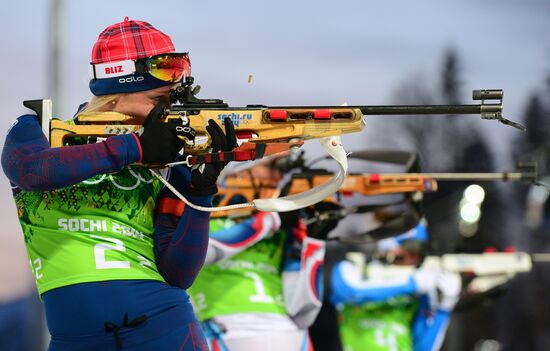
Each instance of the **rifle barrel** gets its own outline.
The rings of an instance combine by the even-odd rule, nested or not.
[[[483,110],[481,105],[395,105],[363,106],[348,106],[352,108],[359,108],[364,115],[423,115],[427,114],[431,115],[436,114],[446,115],[459,114],[479,114],[482,112],[502,112],[502,105],[498,104],[499,105],[483,105]],[[494,107],[493,111],[487,111],[486,107],[490,106]]]
[[[543,262],[547,263],[550,262],[550,253],[535,253],[531,255],[533,263],[534,262]]]
[[[463,180],[468,181],[472,180],[475,181],[510,180],[525,180],[525,174],[520,172],[497,172],[495,173],[423,173],[424,177],[425,176],[431,177],[437,180],[456,180],[458,181]]]
[[[277,109],[335,109],[348,108],[361,110],[363,115],[429,115],[470,114],[493,113],[502,113],[502,104],[484,104],[482,105],[372,105],[334,106],[276,106],[254,105],[248,105],[244,108],[240,107],[239,109],[254,109],[258,108]]]

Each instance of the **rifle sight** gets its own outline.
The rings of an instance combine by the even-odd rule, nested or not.
[[[503,98],[503,93],[502,89],[484,89],[482,90],[473,90],[473,100],[502,100]]]

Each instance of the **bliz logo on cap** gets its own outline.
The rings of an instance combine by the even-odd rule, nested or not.
[[[105,67],[105,74],[109,75],[111,74],[122,73],[123,71],[121,64],[116,66],[110,67]]]
[[[95,64],[91,63],[89,71],[90,75],[90,78],[95,79],[112,78],[116,77],[125,76],[132,74],[136,71],[135,62],[131,60],[126,60],[124,61],[113,62],[105,63],[101,63]]]

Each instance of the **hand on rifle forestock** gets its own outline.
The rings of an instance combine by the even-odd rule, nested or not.
[[[296,239],[301,242],[307,237],[323,240],[327,240],[329,234],[338,224],[338,219],[331,219],[321,218],[320,214],[327,211],[339,210],[343,207],[333,202],[323,201],[303,209],[286,212],[280,212],[279,216],[281,220],[281,228],[284,229],[291,230]]]
[[[219,175],[221,171],[228,162],[214,162],[216,163],[201,164],[193,166],[191,174],[191,187],[189,193],[193,195],[203,196],[215,194],[218,190],[216,183]],[[206,128],[211,140],[211,152],[223,152],[232,151],[237,145],[237,139],[233,124],[230,118],[224,118],[225,134],[222,129],[214,120],[210,119]]]
[[[152,109],[143,124],[143,131],[139,138],[142,151],[142,157],[141,162],[146,165],[164,165],[175,160],[184,145],[184,141],[180,136],[193,140],[195,133],[193,129],[189,127],[184,127],[170,120],[166,123],[161,121],[164,116],[164,112],[166,107],[163,103],[159,103]]]

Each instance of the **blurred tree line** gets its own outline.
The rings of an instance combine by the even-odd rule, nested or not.
[[[510,146],[511,152],[503,152],[494,146],[494,139],[487,138],[487,128],[507,128],[494,122],[481,121],[473,116],[403,116],[372,123],[368,147],[413,150],[418,152],[423,172],[495,172],[512,170],[497,168],[523,160],[534,160],[538,162],[541,181],[550,183],[544,176],[550,172],[550,75],[544,88],[528,98],[522,123],[528,128],[526,133],[516,132]],[[423,210],[428,223],[430,239],[430,255],[456,252],[479,253],[490,247],[500,251],[510,247],[529,252],[550,252],[550,204],[546,188],[515,182],[479,182],[485,191],[485,198],[481,206],[481,216],[474,232],[463,232],[459,227],[460,204],[464,191],[473,182],[453,181],[438,181],[438,192],[424,194]],[[466,350],[550,350],[550,307],[546,297],[550,292],[550,264],[535,264],[532,272],[519,274],[504,286],[488,296],[455,311],[443,347],[445,351]],[[471,97],[465,97],[459,52],[451,48],[444,53],[436,86],[423,75],[417,75],[403,82],[395,92],[395,104],[471,104]],[[338,336],[334,324],[334,312],[327,303],[312,329],[315,347],[321,350],[340,350]],[[327,273],[333,261],[343,258],[342,249],[329,242],[326,266]]]
[[[500,251],[509,246],[527,252],[550,252],[550,204],[547,189],[528,184],[489,182],[482,183],[486,196],[481,208],[481,215],[476,232],[467,235],[459,230],[458,211],[463,192],[470,182],[439,182],[439,191],[425,195],[424,209],[429,225],[431,250],[436,253],[459,252],[480,253],[491,246]],[[550,350],[550,306],[546,297],[550,291],[550,264],[536,264],[529,274],[519,274],[493,296],[482,299],[477,303],[454,313],[443,350],[480,350],[499,346],[501,350]],[[479,125],[465,118],[446,116],[439,118],[428,118],[421,116],[406,118],[400,122],[400,132],[407,136],[421,156],[424,172],[488,172],[503,171],[496,168],[498,155],[491,148],[490,142],[480,131]],[[542,182],[550,183],[545,177],[550,172],[550,75],[544,89],[529,96],[523,120],[527,128],[527,133],[517,133],[511,145],[512,152],[507,161],[536,160],[539,167],[539,175]],[[439,103],[446,104],[464,104],[459,54],[451,48],[444,55],[439,88],[435,93],[426,89],[418,79],[405,84],[398,91],[400,103],[423,104]],[[483,342],[488,339],[496,340],[499,344]]]

